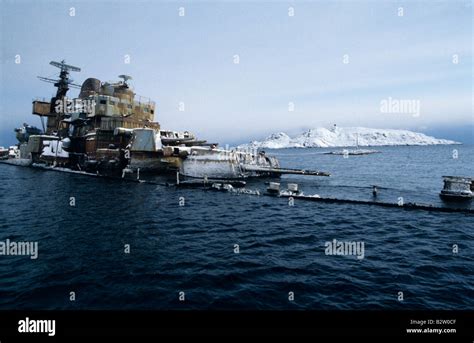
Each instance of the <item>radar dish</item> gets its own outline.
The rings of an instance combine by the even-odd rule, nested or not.
[[[118,77],[123,79],[124,81],[122,82],[126,83],[127,81],[132,79],[132,77],[128,75],[119,75]]]
[[[81,70],[80,68],[70,65],[66,64],[64,59],[60,62],[51,61],[50,64],[62,70],[63,71],[71,71],[80,72]]]

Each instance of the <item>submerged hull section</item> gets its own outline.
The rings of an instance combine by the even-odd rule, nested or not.
[[[230,179],[241,178],[245,176],[242,172],[238,162],[234,159],[224,157],[220,155],[214,154],[215,155],[190,156],[184,160],[180,169],[180,173],[185,176],[197,178],[215,178]]]
[[[177,157],[164,157],[162,153],[154,152],[155,153],[145,152],[133,152],[130,158],[128,167],[133,170],[139,170],[145,172],[158,173],[158,174],[170,172],[178,170],[181,164],[181,159]]]
[[[1,159],[0,162],[1,163],[13,165],[20,166],[24,167],[31,166],[33,162],[31,159],[23,158],[10,158],[8,159]]]
[[[180,173],[185,176],[196,178],[210,178],[233,179],[263,176],[268,176],[273,174],[272,168],[279,168],[279,164],[277,160],[267,156],[263,153],[257,154],[253,154],[245,152],[224,150],[209,148],[199,148],[193,147],[188,150],[188,155],[184,158],[180,169]],[[250,166],[255,167],[253,170]]]

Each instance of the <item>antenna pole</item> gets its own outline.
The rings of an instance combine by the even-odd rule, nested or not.
[[[56,111],[56,101],[63,101],[69,89],[70,84],[76,87],[77,85],[72,84],[69,78],[69,71],[79,72],[82,70],[77,67],[70,65],[66,64],[64,59],[60,62],[52,61],[51,60],[50,65],[60,69],[59,80],[48,79],[50,78],[39,77],[42,81],[54,83],[54,85],[57,89],[56,95],[51,98],[50,107],[50,113],[56,113],[56,127],[58,132],[58,136],[61,137],[60,130],[60,126],[61,118],[64,112],[60,113]],[[44,130],[44,123],[43,128]]]

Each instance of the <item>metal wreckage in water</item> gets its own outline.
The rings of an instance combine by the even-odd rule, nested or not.
[[[46,166],[58,169],[106,175],[125,175],[125,173],[148,173],[157,174],[178,173],[183,177],[206,179],[241,179],[249,177],[276,176],[283,174],[292,174],[330,176],[324,172],[281,168],[277,159],[267,155],[263,152],[220,149],[217,144],[198,139],[188,131],[180,132],[161,129],[160,124],[154,121],[155,113],[155,103],[149,99],[135,94],[127,82],[132,78],[124,74],[119,76],[122,80],[117,82],[103,82],[94,78],[87,78],[81,86],[73,83],[69,76],[69,72],[79,72],[80,68],[66,64],[65,61],[57,62],[52,61],[50,64],[60,69],[59,79],[39,78],[44,81],[52,83],[57,88],[56,95],[49,100],[33,100],[33,114],[40,117],[43,128],[41,130],[26,124],[15,130],[19,144],[1,151],[3,162],[27,166]],[[67,94],[70,88],[81,88],[78,98],[68,99]]]
[[[267,155],[262,151],[243,151],[218,148],[218,144],[198,139],[191,133],[163,130],[158,122],[154,122],[155,103],[147,98],[136,95],[128,84],[129,76],[120,74],[121,82],[103,82],[94,78],[88,78],[80,85],[75,85],[69,77],[70,71],[79,72],[79,68],[60,62],[49,63],[60,69],[59,79],[39,77],[42,81],[53,83],[57,89],[56,94],[49,100],[33,100],[33,113],[41,118],[42,130],[26,124],[15,130],[18,144],[7,149],[0,147],[0,162],[20,166],[29,166],[64,172],[110,177],[124,177],[131,173],[139,179],[140,172],[155,175],[177,174],[176,186],[201,188],[243,194],[260,194],[258,190],[245,189],[246,182],[241,180],[250,177],[277,177],[283,174],[293,174],[319,176],[330,176],[325,172],[308,170],[281,168],[277,159]],[[473,213],[474,209],[466,208],[437,207],[415,203],[399,204],[347,199],[325,198],[316,195],[305,195],[298,188],[298,184],[288,184],[288,190],[280,191],[280,183],[270,182],[266,195],[305,200],[332,203],[337,202],[440,211]],[[447,177],[449,182],[445,181],[444,196],[455,197],[459,195],[458,186],[454,192],[450,191],[453,185],[461,185],[463,198],[472,198],[474,183],[474,178]],[[80,88],[79,98],[69,99],[66,95],[70,88]],[[138,182],[154,182],[142,180]]]

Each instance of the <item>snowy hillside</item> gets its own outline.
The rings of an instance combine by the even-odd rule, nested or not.
[[[292,148],[315,147],[347,147],[359,145],[360,146],[388,146],[411,145],[428,145],[451,144],[461,144],[452,140],[439,139],[419,133],[406,130],[384,129],[377,129],[358,127],[352,127],[342,128],[336,127],[331,129],[321,128],[317,128],[309,130],[293,138],[282,132],[273,134],[262,141],[254,141],[248,144],[241,145],[240,148],[264,148],[271,149]]]

